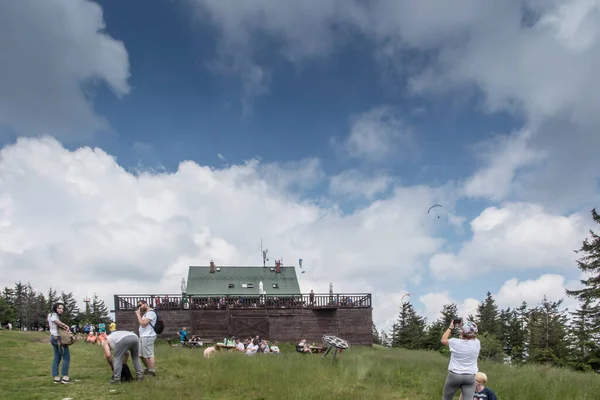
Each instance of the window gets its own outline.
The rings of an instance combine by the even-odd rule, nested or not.
[[[254,287],[252,283],[244,283],[243,285],[242,283],[242,288],[252,288]]]
[[[278,289],[279,287],[277,283],[276,283],[272,285],[272,287]]]
[[[232,283],[229,283],[228,288],[233,288],[236,286]]]

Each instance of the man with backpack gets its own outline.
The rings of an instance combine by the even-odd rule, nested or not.
[[[158,319],[156,312],[148,304],[145,300],[139,300],[137,303],[137,308],[135,312],[139,325],[139,354],[146,368],[143,373],[156,376],[155,371],[154,343],[157,336],[155,329]]]

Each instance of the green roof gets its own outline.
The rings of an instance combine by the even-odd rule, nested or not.
[[[215,273],[210,273],[210,266],[190,266],[187,281],[187,295],[259,295],[259,282],[263,281],[263,288],[267,295],[286,294],[301,294],[295,267],[280,266],[281,273],[275,272],[275,267],[247,267],[231,266],[225,267],[215,266]]]

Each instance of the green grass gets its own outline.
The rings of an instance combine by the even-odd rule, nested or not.
[[[157,377],[146,377],[144,382],[115,385],[108,384],[111,374],[100,346],[77,342],[71,349],[71,379],[81,381],[68,385],[54,385],[51,376],[52,349],[47,335],[33,332],[0,331],[0,399],[86,399],[187,399],[278,399],[318,400],[391,399],[430,400],[440,399],[448,362],[447,358],[434,352],[376,348],[353,348],[341,354],[334,365],[329,355],[326,360],[317,355],[303,355],[295,352],[293,346],[281,346],[284,356],[258,355],[251,358],[241,354],[219,353],[212,359],[204,359],[200,349],[173,348],[164,343],[156,345]],[[586,400],[598,399],[600,376],[541,366],[512,367],[494,363],[481,362],[480,368],[489,375],[490,385],[502,400],[558,400],[571,399]]]

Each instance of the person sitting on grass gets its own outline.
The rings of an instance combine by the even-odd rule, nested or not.
[[[236,351],[245,352],[245,348],[243,343],[242,343],[238,337],[236,337],[235,341],[235,345],[236,347],[232,350]]]
[[[301,353],[311,353],[311,351],[310,347],[307,342],[306,339],[302,339],[298,344],[296,347],[297,351]]]
[[[104,353],[108,363],[113,371],[113,376],[109,383],[114,384],[120,384],[123,365],[126,365],[129,353],[131,353],[131,355],[136,373],[137,380],[143,380],[143,368],[139,356],[139,339],[135,333],[126,331],[114,331],[109,335],[102,338],[101,344],[104,349]],[[114,357],[111,357],[111,350],[114,350]]]
[[[270,345],[270,350],[271,354],[281,354],[279,347],[278,347],[276,342],[272,342],[271,347]]]
[[[90,332],[86,338],[85,342],[88,343],[96,343],[97,338],[95,334],[91,332]]]
[[[476,383],[475,392],[473,400],[482,399],[493,400],[497,400],[496,394],[490,389],[484,386],[488,379],[486,374],[478,371],[475,375],[475,379]],[[462,394],[458,400],[464,400]]]

